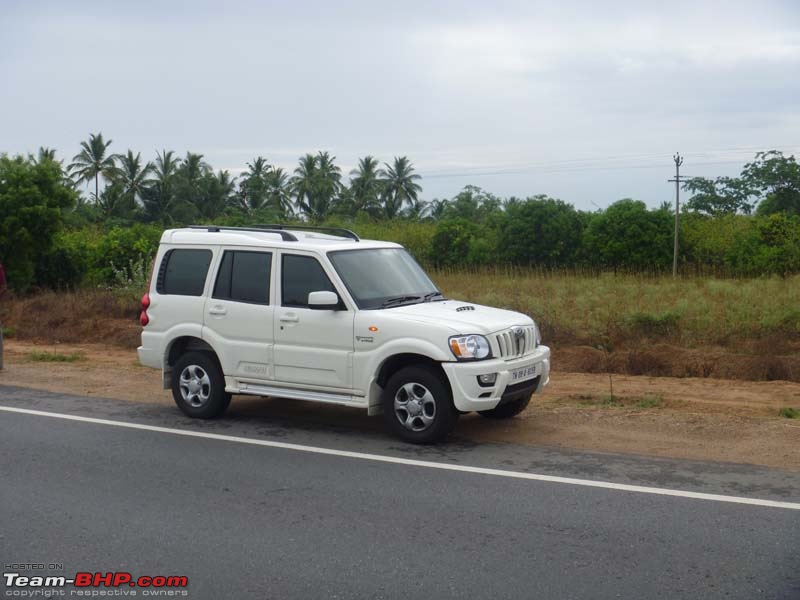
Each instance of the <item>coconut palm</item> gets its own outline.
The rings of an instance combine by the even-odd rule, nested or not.
[[[432,208],[431,204],[420,199],[415,199],[409,203],[409,205],[403,212],[403,216],[408,219],[421,221],[427,219],[430,213]]]
[[[350,186],[355,211],[366,211],[370,216],[377,217],[381,210],[380,200],[383,186],[380,176],[379,161],[370,155],[359,159],[358,167],[350,172],[351,179]]]
[[[266,178],[267,188],[267,206],[277,211],[283,218],[290,217],[293,212],[290,181],[289,175],[281,168],[272,168],[268,173]]]
[[[216,175],[211,172],[204,174],[200,182],[198,193],[194,204],[200,216],[206,219],[212,220],[222,215],[231,204],[234,197],[236,187],[235,182],[228,171],[219,171]]]
[[[401,157],[395,157],[393,165],[385,164],[386,169],[381,172],[381,179],[384,185],[383,194],[383,200],[385,216],[390,219],[398,216],[406,203],[416,201],[418,194],[422,189],[420,185],[415,182],[422,178],[415,173],[413,166],[406,156]]]
[[[135,208],[137,199],[141,198],[142,192],[152,182],[148,177],[154,168],[153,164],[148,162],[142,166],[141,153],[134,155],[132,151],[128,150],[126,154],[119,157],[118,165],[116,165],[111,173],[111,177],[113,181],[121,186],[129,209]]]
[[[56,150],[52,148],[46,147],[39,147],[36,158],[34,160],[39,164],[50,161],[57,162],[61,162],[56,160]]]
[[[335,158],[328,153],[319,151],[317,155],[317,206],[316,208],[317,218],[321,220],[325,218],[330,210],[342,187],[341,180],[341,169],[334,164]]]
[[[334,164],[335,157],[326,152],[318,152],[317,156],[309,154],[301,157],[299,166],[294,171],[295,175],[291,178],[291,186],[297,200],[298,209],[313,221],[322,221],[329,213],[341,188],[341,169]]]
[[[141,197],[145,214],[149,220],[169,224],[173,222],[177,206],[177,199],[175,191],[176,183],[176,173],[181,161],[175,157],[174,151],[163,150],[156,154],[153,171],[154,177],[150,186],[144,189]]]
[[[438,221],[444,216],[451,202],[447,199],[435,199],[430,202],[429,207],[428,213],[431,219]]]
[[[71,174],[76,177],[78,183],[95,180],[95,199],[99,199],[99,175],[106,177],[114,170],[116,155],[106,153],[113,140],[104,141],[102,133],[97,134],[90,134],[89,140],[81,142],[81,152],[74,156],[69,167]]]
[[[263,207],[267,199],[268,192],[266,180],[270,169],[270,166],[265,158],[258,156],[251,163],[247,163],[248,169],[242,174],[242,178],[240,184],[240,194],[242,206],[245,210],[250,211],[258,210]]]
[[[203,155],[195,153],[188,152],[177,168],[175,174],[175,191],[178,203],[193,206],[200,212],[203,212],[200,205],[203,201],[200,195],[204,177],[212,172],[210,165],[203,161]]]

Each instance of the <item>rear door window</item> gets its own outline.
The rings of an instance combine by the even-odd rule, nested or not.
[[[160,266],[157,283],[157,293],[162,294],[197,296],[202,296],[206,278],[212,258],[212,251],[205,249],[172,249],[166,253]]]
[[[217,299],[223,299],[241,302],[261,304],[269,304],[270,280],[271,275],[272,253],[245,251],[228,251],[224,252],[214,289],[213,297]]]

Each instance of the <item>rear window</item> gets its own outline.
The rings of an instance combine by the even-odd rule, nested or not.
[[[203,292],[206,278],[212,257],[212,251],[205,249],[174,249],[167,252],[162,260],[157,281],[157,293],[162,294],[201,296]]]
[[[263,252],[237,251],[225,251],[218,273],[213,295],[214,298],[250,303],[269,304],[269,291],[271,271],[272,254]]]

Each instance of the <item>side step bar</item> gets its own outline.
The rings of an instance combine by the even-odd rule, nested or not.
[[[225,389],[232,393],[245,394],[311,401],[342,405],[347,406],[364,408],[367,404],[366,398],[352,395],[305,390],[258,384],[240,383],[238,389]]]

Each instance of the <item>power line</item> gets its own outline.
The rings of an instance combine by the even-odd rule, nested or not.
[[[466,167],[458,169],[436,169],[428,171],[420,170],[420,174],[427,179],[437,179],[502,175],[520,173],[537,172],[545,174],[551,173],[574,172],[597,170],[636,169],[663,168],[663,163],[654,161],[646,164],[602,164],[621,160],[640,159],[663,159],[666,155],[661,152],[651,154],[636,154],[579,159],[571,159],[533,163],[520,163],[479,167]],[[750,154],[751,150],[762,149],[766,146],[756,146],[744,147],[721,149],[694,152],[686,155],[693,157],[711,157],[723,154]],[[699,166],[711,166],[731,164],[741,164],[741,159],[703,161],[694,163]],[[800,150],[800,146],[783,145],[784,151],[789,152]]]

